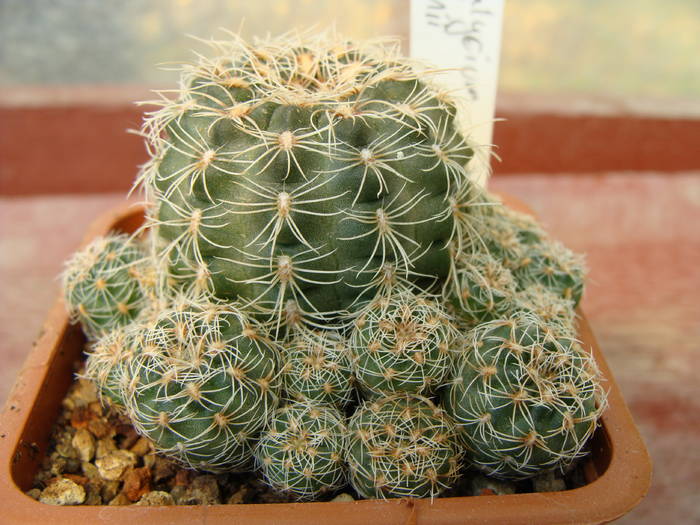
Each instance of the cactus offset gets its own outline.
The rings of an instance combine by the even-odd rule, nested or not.
[[[292,403],[278,409],[274,414],[268,428],[263,433],[255,450],[256,463],[261,470],[267,483],[278,491],[290,493],[300,500],[316,499],[320,495],[335,491],[346,484],[346,466],[344,460],[344,453],[346,446],[346,429],[343,417],[337,409],[308,401]]]
[[[605,394],[600,384],[599,373],[592,358],[574,341],[549,330],[545,324],[531,313],[519,313],[508,320],[485,323],[477,327],[470,335],[468,346],[456,362],[453,381],[443,394],[443,402],[447,413],[453,417],[462,433],[469,449],[468,460],[492,476],[514,479],[530,477],[544,470],[564,467],[585,453],[583,447],[596,428],[597,421],[605,405]]]
[[[86,335],[92,339],[96,339],[117,327],[127,325],[137,316],[145,302],[144,283],[141,282],[144,255],[134,241],[127,236],[114,234],[96,239],[83,250],[76,253],[67,261],[63,277],[63,286],[65,301],[72,320],[79,321]]]
[[[289,397],[298,400],[304,400],[331,405],[342,409],[352,400],[354,391],[353,387],[354,379],[349,351],[346,340],[337,330],[297,329],[288,343],[284,344],[283,356],[284,360],[283,377],[284,389]]]
[[[369,393],[376,395],[398,392],[429,393],[440,386],[449,369],[449,350],[454,331],[450,318],[445,310],[429,298],[415,295],[407,290],[387,297],[381,297],[362,308],[354,321],[350,339],[350,348],[354,358],[355,374],[360,385]]]
[[[255,440],[277,405],[280,388],[279,357],[276,347],[253,322],[233,306],[209,303],[191,305],[163,311],[153,325],[145,328],[140,340],[143,346],[127,364],[128,382],[124,380],[121,394],[128,414],[138,432],[150,438],[158,449],[191,467],[214,472],[244,470],[249,467]]]
[[[450,418],[427,398],[408,394],[398,394],[361,405],[349,421],[349,439],[347,454],[351,482],[356,491],[365,498],[410,497],[435,497],[454,483],[458,476],[461,453],[454,424]]]

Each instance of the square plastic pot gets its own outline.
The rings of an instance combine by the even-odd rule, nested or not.
[[[17,524],[40,523],[47,525],[90,523],[146,523],[153,525],[164,523],[251,524],[273,523],[354,525],[358,523],[397,524],[452,524],[468,522],[501,524],[528,523],[605,523],[622,516],[639,503],[649,488],[651,476],[651,462],[645,446],[583,313],[579,311],[579,335],[584,347],[591,350],[606,380],[605,384],[609,392],[609,405],[592,440],[590,454],[584,461],[585,485],[579,488],[558,492],[442,498],[419,500],[404,499],[306,503],[152,507],[142,506],[86,506],[62,507],[43,504],[26,495],[46,453],[50,431],[59,413],[62,401],[73,379],[73,363],[81,357],[84,341],[79,327],[69,325],[63,302],[59,299],[49,314],[40,336],[21,370],[0,418],[0,522]],[[84,242],[113,230],[132,232],[143,222],[143,208],[125,206],[109,212],[97,220],[89,229]],[[510,206],[528,211],[521,203],[505,198]]]

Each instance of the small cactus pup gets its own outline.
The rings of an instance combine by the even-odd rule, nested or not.
[[[127,363],[121,396],[125,403],[127,413],[137,431],[153,441],[158,451],[176,459],[191,468],[213,472],[246,470],[250,468],[255,440],[277,406],[281,387],[280,360],[276,346],[254,322],[232,304],[190,303],[181,300],[176,307],[163,311],[141,336],[142,348]]]
[[[519,313],[507,320],[497,320],[482,324],[471,332],[468,345],[455,364],[454,380],[445,388],[442,398],[446,412],[453,417],[467,445],[469,461],[490,475],[505,479],[525,479],[543,471],[565,467],[583,455],[586,442],[596,429],[597,422],[606,405],[605,393],[601,386],[599,373],[594,361],[574,339],[559,337],[531,313]]]
[[[481,220],[474,224],[478,229],[472,237],[473,241],[471,245],[474,251],[479,252],[487,251],[507,268],[512,271],[518,267],[528,247],[540,243],[548,238],[546,233],[532,216],[513,210],[500,202],[496,196],[486,194],[484,200],[492,205],[482,207],[483,212]]]
[[[474,153],[456,124],[456,107],[449,95],[427,83],[431,72],[417,73],[410,60],[399,55],[398,46],[385,43],[354,44],[331,35],[303,36],[272,39],[249,44],[234,36],[230,42],[211,42],[217,55],[184,68],[178,99],[161,98],[161,108],[147,115],[143,132],[150,142],[153,157],[137,180],[156,201],[147,221],[160,238],[157,255],[170,263],[172,273],[188,277],[224,300],[238,300],[266,319],[279,316],[290,298],[306,313],[319,319],[339,317],[359,299],[373,298],[387,264],[408,280],[444,278],[449,270],[448,242],[455,232],[453,202],[474,185],[464,167]]]
[[[256,463],[263,475],[266,482],[277,491],[293,494],[298,500],[312,500],[341,488],[347,483],[347,470],[344,458],[344,453],[346,446],[346,428],[343,416],[336,408],[308,401],[290,403],[276,410],[268,426],[261,436],[255,450]]]
[[[453,279],[448,283],[443,292],[446,297],[454,306],[456,314],[468,323],[478,323],[502,317],[510,311],[513,305],[516,294],[516,282],[510,271],[491,255],[487,253],[478,253],[468,257],[463,257],[463,261],[457,263]]]
[[[429,393],[440,386],[450,368],[450,345],[455,333],[450,317],[444,308],[427,295],[417,295],[406,290],[387,296],[381,296],[362,307],[353,322],[349,340],[355,368],[355,374],[360,386],[368,396],[389,394],[396,392]]]
[[[95,240],[84,249],[76,253],[67,261],[62,277],[65,302],[72,320],[80,322],[84,332],[91,339],[96,339],[117,327],[126,325],[135,319],[144,304],[144,285],[142,281],[145,257],[136,241],[123,234],[112,234]]]
[[[339,331],[331,329],[303,328],[296,327],[289,341],[283,344],[282,356],[284,361],[283,374],[283,386],[287,396],[298,401],[307,401],[330,405],[342,409],[354,398],[354,378],[350,353],[346,339]]]
[[[573,338],[576,336],[576,314],[573,300],[567,299],[555,293],[541,284],[532,284],[517,292],[512,312],[531,312],[539,318],[552,330],[562,335]]]
[[[586,269],[582,255],[574,253],[559,242],[553,241],[547,241],[529,246],[524,253],[514,274],[521,288],[534,284],[540,284],[562,297],[573,301],[574,306],[578,305],[583,294]]]
[[[128,373],[129,362],[144,347],[142,338],[145,332],[143,326],[137,322],[133,322],[125,327],[117,327],[91,344],[88,348],[85,370],[82,377],[95,383],[103,404],[107,402],[118,408],[123,409],[125,403],[123,393],[131,379]]]
[[[348,426],[349,437],[347,453],[351,484],[360,495],[366,498],[410,497],[414,498],[435,497],[455,483],[458,477],[462,452],[453,421],[429,399],[421,396],[408,394],[397,394],[368,402],[360,406],[350,420]]]

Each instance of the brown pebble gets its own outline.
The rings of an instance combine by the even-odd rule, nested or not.
[[[230,496],[227,501],[227,504],[240,504],[244,503],[246,494],[248,490],[246,486],[242,486],[241,488]]]
[[[35,488],[33,488],[26,492],[26,494],[30,497],[35,500],[39,500],[39,498],[41,494],[41,489]]]
[[[185,492],[178,501],[178,503],[188,505],[211,505],[220,503],[220,490],[216,478],[212,475],[206,474],[195,477],[187,488]]]
[[[135,429],[129,424],[119,424],[116,428],[116,433],[122,437],[119,443],[119,448],[124,449],[129,449],[133,445],[134,445],[139,438],[139,436]]]
[[[101,490],[101,496],[104,503],[107,503],[116,497],[120,490],[121,486],[121,482],[116,480],[112,481],[104,481]]]
[[[94,455],[95,451],[95,441],[92,435],[87,428],[79,428],[76,432],[72,439],[71,444],[76,450],[81,461],[86,462],[90,461]]]
[[[144,464],[146,458],[151,457],[153,458],[153,465],[152,469],[153,473],[153,478],[156,483],[166,480],[176,475],[177,470],[177,466],[170,460],[161,456],[155,455],[149,455],[144,457]]]
[[[90,420],[88,423],[87,428],[95,437],[99,439],[104,438],[110,435],[114,435],[115,432],[112,426],[108,423],[106,419],[101,417]]]
[[[102,458],[108,455],[117,450],[116,445],[112,437],[105,437],[97,441],[96,447],[95,458],[98,459]]]
[[[341,493],[334,497],[331,501],[334,502],[344,502],[355,501],[355,500],[352,495],[351,495],[347,493]]]
[[[95,401],[88,404],[88,406],[89,410],[94,414],[98,416],[102,416],[103,414],[103,408],[100,402],[99,401]]]
[[[113,506],[120,506],[129,505],[132,503],[127,497],[124,493],[121,492],[115,496],[111,501],[109,501],[108,505]]]
[[[129,450],[139,457],[145,456],[149,452],[152,450],[151,443],[148,439],[144,437],[140,437],[130,448]]]
[[[79,406],[84,405],[88,405],[98,401],[97,389],[94,382],[84,379],[78,379],[69,395],[72,400]]]
[[[102,505],[103,502],[101,494],[101,484],[95,481],[89,481],[85,487],[86,493],[86,497],[84,503],[86,505]]]
[[[143,495],[151,491],[151,471],[146,467],[131,469],[124,476],[124,480],[123,491],[127,498],[133,502],[140,500]]]
[[[126,450],[117,450],[95,461],[95,463],[100,473],[101,477],[107,480],[119,480],[127,468],[135,466],[136,462],[136,456],[132,453]]]
[[[174,505],[175,503],[174,499],[169,493],[162,491],[153,491],[143,495],[140,500],[133,505],[146,506],[161,506]]]
[[[89,479],[87,477],[75,474],[71,474],[67,473],[62,475],[64,478],[69,479],[79,485],[84,486],[88,483]]]
[[[84,476],[91,480],[96,479],[102,479],[97,468],[93,463],[89,462],[83,462],[81,465],[81,469]]]
[[[72,427],[77,429],[82,428],[87,428],[89,422],[96,417],[94,413],[86,406],[79,406],[75,408],[72,414],[70,421]]]
[[[43,503],[54,505],[74,505],[83,503],[86,495],[84,488],[71,480],[64,478],[60,478],[45,488],[41,493],[39,500]]]
[[[174,484],[176,486],[187,486],[189,485],[194,474],[194,472],[190,470],[184,469],[179,469],[175,475]]]

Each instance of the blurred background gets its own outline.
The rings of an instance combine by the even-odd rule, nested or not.
[[[651,492],[621,523],[699,523],[697,490],[700,485],[700,384],[697,380],[697,360],[700,355],[700,119],[700,3],[696,0],[506,0],[499,86],[494,142],[501,161],[495,163],[491,189],[511,193],[529,204],[553,234],[575,250],[586,253],[591,272],[583,306],[651,452],[656,467]],[[141,140],[125,130],[138,128],[143,110],[132,103],[149,97],[149,89],[173,86],[178,79],[172,64],[193,59],[192,48],[203,52],[207,48],[189,36],[224,38],[221,26],[250,37],[300,28],[335,26],[339,32],[354,38],[396,35],[407,49],[408,1],[180,0],[0,0],[0,360],[0,403],[4,400],[58,290],[56,277],[66,256],[75,250],[87,224],[103,210],[125,200],[124,195],[146,155]]]

